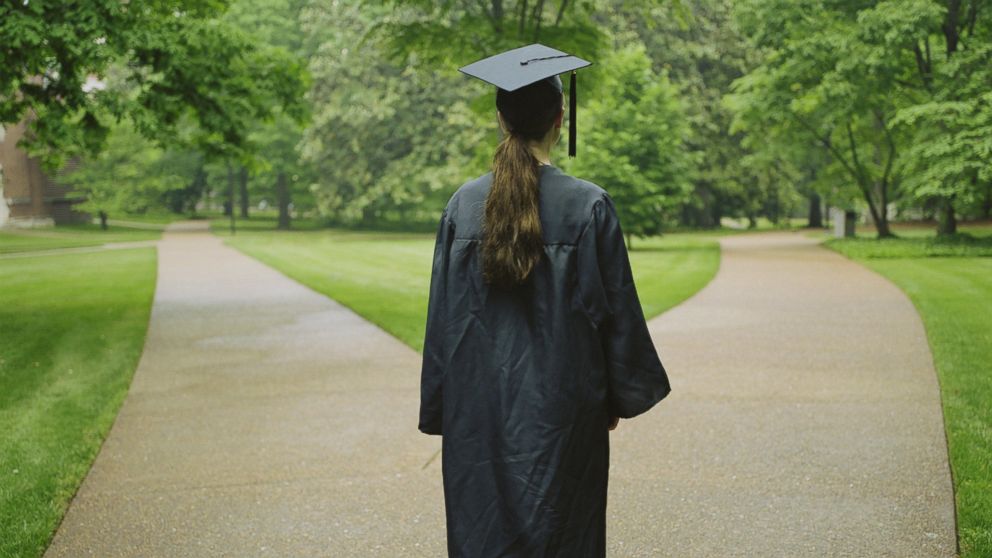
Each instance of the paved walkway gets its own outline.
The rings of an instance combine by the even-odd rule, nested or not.
[[[953,505],[935,376],[920,319],[901,292],[877,276],[793,233],[734,236],[724,239],[724,256],[717,279],[693,298],[652,322],[652,330],[673,380],[674,393],[655,410],[636,420],[623,422],[613,436],[609,537],[610,556],[726,557],[731,556],[952,556],[954,544]],[[420,355],[343,307],[227,247],[204,231],[171,229],[160,244],[158,286],[146,348],[127,399],[104,446],[53,541],[47,556],[228,556],[435,557],[444,555],[444,518],[437,439],[416,432]]]
[[[640,419],[620,424],[611,453],[610,556],[732,557],[930,557],[955,555],[954,506],[936,376],[923,325],[909,299],[896,287],[871,271],[821,247],[801,233],[740,234],[722,239],[723,256],[717,277],[694,297],[651,322],[651,330],[672,380],[673,392],[657,409]]]
[[[444,545],[444,513],[439,471],[425,466],[440,448],[440,441],[415,430],[419,401],[419,354],[342,306],[222,244],[221,240],[194,226],[167,231],[159,247],[159,276],[146,346],[128,396],[101,451],[56,535],[46,556],[150,557],[265,556],[288,557],[437,556]]]

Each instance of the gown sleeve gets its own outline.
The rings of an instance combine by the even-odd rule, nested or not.
[[[442,431],[442,387],[445,370],[444,345],[444,329],[446,296],[450,250],[454,235],[453,225],[448,217],[446,208],[442,213],[437,233],[434,251],[430,284],[421,376],[421,402],[418,428],[423,433],[440,435]]]
[[[624,238],[612,199],[606,194],[594,204],[592,219],[580,237],[578,250],[579,282],[584,305],[592,320],[598,329],[607,369],[609,413],[613,416],[630,418],[647,411],[670,392],[669,380],[652,341],[634,283]]]

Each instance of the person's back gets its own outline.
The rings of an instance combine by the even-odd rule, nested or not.
[[[459,187],[442,213],[435,249],[424,351],[420,430],[443,436],[441,453],[450,556],[594,557],[605,556],[605,518],[609,455],[608,433],[618,416],[628,418],[646,411],[669,392],[669,382],[652,343],[640,308],[614,204],[602,187],[569,176],[545,161],[561,123],[561,84],[538,84],[513,97],[501,90],[496,99],[508,133],[494,157],[494,171]]]

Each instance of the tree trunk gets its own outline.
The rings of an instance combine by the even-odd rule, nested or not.
[[[195,217],[198,203],[202,198],[206,189],[207,175],[204,164],[201,162],[194,179],[192,187],[195,197],[190,199],[188,208],[190,212],[191,216]]]
[[[872,194],[873,186],[861,183],[860,187],[869,208],[869,211],[876,228],[878,238],[890,238],[895,236],[891,231],[888,223],[886,206],[887,200],[885,194],[887,187],[885,183],[880,184],[873,188],[881,190],[881,211]]]
[[[809,201],[808,228],[823,228],[823,217],[821,207],[821,199],[818,193],[814,191],[810,193]]]
[[[878,238],[891,238],[895,236],[891,231],[888,220],[887,219],[887,215],[883,213],[880,218],[874,218],[877,231]]]
[[[632,244],[632,237],[631,233],[626,233],[627,241],[627,247],[628,251],[629,251],[633,249]]]
[[[710,211],[710,221],[708,224],[707,228],[719,228],[722,226],[723,208],[723,200],[718,196],[714,196],[711,198]]]
[[[882,181],[880,188],[880,199],[881,201],[880,214],[881,227],[878,229],[880,238],[886,238],[895,236],[891,231],[889,227],[888,214],[889,190],[887,181]]]
[[[98,211],[98,218],[99,216],[101,230],[108,231],[108,224],[107,222],[108,218],[108,214],[103,210]]]
[[[983,220],[989,220],[992,216],[992,181],[986,182],[985,195],[981,210],[982,211],[981,216]]]
[[[278,221],[277,228],[281,230],[288,230],[291,226],[289,207],[290,203],[290,195],[288,186],[286,182],[286,173],[280,172],[277,177],[276,186],[276,194],[278,209]]]
[[[939,213],[937,234],[940,236],[947,236],[956,234],[957,230],[957,221],[953,205],[953,198],[942,200]]]
[[[240,193],[239,191],[241,217],[247,219],[249,216],[249,206],[248,183],[248,169],[242,166],[240,170],[239,181]]]
[[[232,165],[228,162],[227,166],[228,198],[225,207],[227,214],[230,218],[230,231],[232,235],[235,234],[235,213],[234,209],[235,199],[235,179]]]
[[[934,198],[928,198],[923,201],[922,212],[922,219],[925,221],[931,221],[936,219],[937,209]]]

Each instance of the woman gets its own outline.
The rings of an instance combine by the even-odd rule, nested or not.
[[[435,247],[424,350],[420,431],[442,435],[442,461],[449,555],[460,557],[605,557],[605,521],[609,452],[608,433],[620,419],[642,414],[670,392],[669,381],[650,338],[634,285],[620,226],[612,200],[601,187],[567,175],[550,162],[551,147],[558,142],[564,110],[559,68],[586,62],[540,45],[532,45],[479,62],[484,68],[474,75],[498,85],[527,65],[526,85],[496,91],[497,117],[504,135],[494,154],[492,172],[460,186],[442,213]]]

